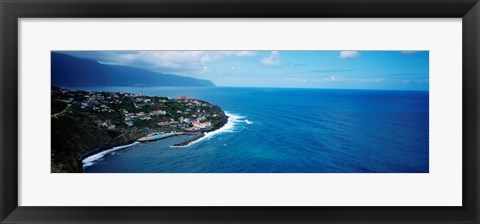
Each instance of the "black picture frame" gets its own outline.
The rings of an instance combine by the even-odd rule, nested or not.
[[[480,5],[477,0],[274,0],[144,0],[140,1],[130,0],[110,1],[106,0],[0,0],[1,30],[0,121],[0,223],[476,223],[480,223],[479,188],[479,115],[480,38]],[[171,17],[202,17],[223,18],[232,17],[267,18],[320,17],[379,18],[462,18],[463,54],[462,94],[463,138],[463,206],[459,207],[30,207],[18,206],[18,157],[17,153],[18,141],[18,23],[18,18],[75,18],[75,17],[98,18]]]

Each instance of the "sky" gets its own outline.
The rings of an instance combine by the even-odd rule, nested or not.
[[[429,90],[429,51],[285,51],[280,51],[63,51],[59,52],[82,58],[89,58],[104,64],[110,64],[130,66],[167,74],[174,74],[209,80],[219,86],[256,87],[314,88],[359,89],[417,90]]]

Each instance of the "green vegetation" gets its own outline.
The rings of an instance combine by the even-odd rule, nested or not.
[[[126,93],[98,92],[69,90],[56,87],[52,87],[51,115],[52,131],[51,172],[83,172],[81,159],[89,155],[113,147],[130,143],[141,137],[154,133],[178,131],[187,132],[201,132],[210,131],[220,127],[226,122],[227,118],[221,108],[203,101],[191,98],[181,97],[174,99],[163,97]]]

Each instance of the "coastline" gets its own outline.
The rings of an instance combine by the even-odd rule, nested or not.
[[[204,132],[202,136],[199,137],[197,136],[192,139],[187,140],[181,143],[185,143],[187,144],[183,144],[179,143],[171,146],[169,147],[175,148],[184,147],[188,147],[209,138],[214,137],[212,136],[225,132],[229,132],[231,128],[232,129],[234,125],[237,120],[243,118],[243,116],[239,116],[226,112],[225,111],[226,120],[222,125],[221,127],[212,131],[206,132]]]
[[[101,147],[95,150],[86,153],[81,156],[82,160],[81,160],[83,168],[93,165],[95,161],[96,161],[102,158],[107,154],[118,150],[130,147],[134,145],[142,143],[136,140],[130,140],[123,143],[109,148]],[[222,122],[219,128],[209,132],[198,132],[194,137],[186,139],[185,141],[175,144],[169,147],[186,147],[191,145],[202,140],[206,137],[211,137],[214,134],[210,134],[219,130],[230,124],[230,126],[233,126],[233,120],[231,120],[231,117],[239,117],[225,112],[225,118]],[[181,135],[191,135],[196,132],[189,133],[185,133]],[[165,138],[157,140],[158,141],[165,140]],[[168,136],[171,137],[173,136]]]
[[[224,111],[218,106],[199,99],[180,96],[174,98],[163,96],[139,94],[124,92],[115,92],[71,90],[51,85],[52,102],[51,109],[51,140],[52,144],[51,151],[51,170],[56,173],[67,172],[84,172],[83,168],[86,163],[87,167],[94,156],[110,150],[137,142],[160,140],[171,135],[190,135],[182,137],[180,141],[191,138],[201,132],[205,132],[217,129],[224,125],[227,118]]]
[[[204,137],[206,135],[202,132],[199,132],[198,134],[191,138],[185,140],[185,141],[178,143],[175,144],[170,147],[177,147],[186,146],[191,143],[195,141]]]
[[[83,159],[82,160],[82,167],[87,167],[93,165],[93,163],[97,160],[102,158],[107,154],[114,151],[121,149],[127,148],[140,143],[141,142],[136,141],[134,142],[129,144],[117,146],[106,150],[100,151],[94,154],[90,154],[90,156],[86,157]]]

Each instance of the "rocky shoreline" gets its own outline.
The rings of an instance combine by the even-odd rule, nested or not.
[[[210,129],[210,130],[202,132],[200,132],[193,137],[185,140],[185,141],[172,145],[172,146],[176,147],[181,146],[185,146],[205,136],[205,133],[214,131],[219,129],[225,125],[228,121],[228,116],[226,115],[224,115],[222,119],[222,122],[216,127]]]
[[[84,159],[112,148],[122,146],[129,145],[135,142],[136,142],[136,138],[134,138],[130,135],[123,134],[112,140],[112,142],[111,143],[97,147],[96,149],[89,151],[81,155],[81,160],[85,160]],[[173,146],[177,147],[178,146],[185,146],[192,142],[193,142],[205,136],[205,133],[208,132],[214,131],[224,126],[228,121],[228,116],[224,115],[222,119],[222,122],[216,127],[211,128],[207,131],[201,132],[191,132],[183,135],[193,135],[193,137],[185,140],[179,143],[174,144]]]
[[[89,151],[85,153],[80,156],[81,160],[83,160],[91,156],[116,147],[122,146],[129,145],[137,141],[137,139],[132,136],[128,134],[121,134],[110,142],[110,143],[96,147],[94,150]],[[173,144],[175,145],[171,145],[175,147],[181,146],[185,146],[205,136],[205,133],[210,132],[217,130],[225,125],[228,121],[228,116],[224,114],[222,118],[222,122],[218,125],[206,131],[200,132],[191,132],[183,135],[193,135],[193,137],[187,139],[179,143]]]
[[[185,146],[192,142],[197,140],[205,136],[206,135],[202,132],[199,132],[198,134],[193,137],[186,140],[182,142],[172,145],[173,146]]]
[[[99,146],[92,150],[85,153],[80,156],[81,160],[82,160],[88,157],[96,154],[109,149],[120,146],[128,145],[133,143],[136,142],[136,139],[124,138],[124,140],[119,140],[115,141],[115,140],[108,144]]]

